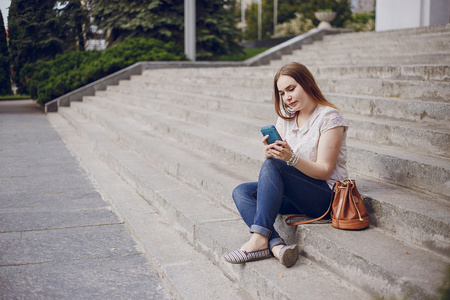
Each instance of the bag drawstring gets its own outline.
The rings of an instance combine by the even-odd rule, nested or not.
[[[352,201],[354,204],[356,210],[358,214],[360,222],[363,222],[364,221],[357,206],[358,200],[356,203],[355,200],[355,196],[353,194],[353,182],[351,186],[350,185],[350,190]]]

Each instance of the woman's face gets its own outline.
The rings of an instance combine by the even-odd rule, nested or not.
[[[311,104],[312,101],[301,86],[301,85],[296,82],[293,78],[287,75],[281,75],[277,81],[277,85],[279,93],[284,103],[288,106],[295,111],[299,111],[307,105]]]

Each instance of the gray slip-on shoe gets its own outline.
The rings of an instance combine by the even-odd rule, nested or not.
[[[266,249],[248,252],[241,249],[233,251],[225,255],[224,257],[227,262],[235,264],[241,264],[247,262],[259,260],[269,258],[273,256],[269,248]]]
[[[296,262],[298,258],[298,246],[299,245],[295,244],[293,245],[285,246],[280,250],[279,255],[279,260],[284,266],[289,267],[293,266]]]

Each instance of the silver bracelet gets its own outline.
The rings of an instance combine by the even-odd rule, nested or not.
[[[287,162],[287,165],[291,166],[295,166],[297,163],[299,159],[299,156],[296,154],[292,152],[292,156],[290,158]]]
[[[292,160],[294,157],[294,153],[292,149],[291,150],[291,157],[286,161],[288,165],[289,165]]]

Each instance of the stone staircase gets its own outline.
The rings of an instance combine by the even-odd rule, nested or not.
[[[49,119],[98,184],[100,189],[115,205],[146,250],[150,261],[175,299],[369,299],[375,298],[435,299],[450,262],[450,68],[450,29],[448,25],[379,33],[355,33],[330,36],[271,62],[270,66],[149,70],[117,85],[83,98],[83,102],[72,102],[70,108],[60,106],[58,114],[48,114]],[[299,243],[301,256],[294,267],[287,269],[274,259],[240,265],[227,264],[222,258],[224,254],[237,248],[249,238],[248,229],[238,214],[231,197],[233,188],[242,182],[256,181],[262,158],[260,127],[276,122],[272,101],[273,76],[278,68],[290,61],[300,61],[310,68],[327,98],[340,108],[348,124],[348,166],[370,213],[371,228],[360,231],[345,231],[332,228],[330,224],[311,224],[295,228],[284,225],[284,216],[278,218],[276,226],[289,243]]]

